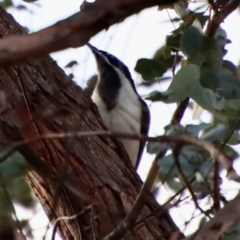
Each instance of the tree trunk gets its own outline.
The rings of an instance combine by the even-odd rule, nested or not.
[[[27,180],[43,207],[49,219],[53,222],[58,218],[64,216],[69,216],[82,212],[76,219],[69,221],[61,221],[58,229],[63,239],[100,239],[107,235],[119,224],[131,207],[140,189],[142,182],[135,172],[125,152],[120,144],[116,143],[107,137],[95,137],[93,138],[75,138],[59,140],[42,140],[21,146],[19,150],[33,167],[32,171],[27,174]],[[4,107],[4,101],[0,102],[1,107],[0,122],[0,138],[9,141],[18,141],[24,139],[31,139],[41,135],[54,132],[93,131],[103,130],[104,126],[100,118],[96,107],[92,102],[75,83],[71,81],[50,57],[46,57],[0,68],[0,95],[6,98],[7,103]],[[131,234],[127,239],[169,239],[171,232],[178,230],[167,212],[162,211],[154,219],[143,224],[141,228]],[[4,38],[10,35],[26,34],[23,30],[6,11],[0,8],[0,35]],[[142,210],[139,219],[154,212],[159,206],[151,194],[146,197],[146,205]]]

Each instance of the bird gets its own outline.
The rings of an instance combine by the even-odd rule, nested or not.
[[[108,130],[114,133],[123,133],[148,135],[150,120],[150,113],[147,105],[137,92],[129,70],[125,64],[116,57],[106,51],[100,50],[89,43],[87,45],[92,52],[95,58],[97,67],[98,75],[97,81],[91,96],[92,100],[97,106],[103,122]],[[125,149],[136,171],[139,166],[145,143],[138,140],[126,139],[121,138],[120,141]]]

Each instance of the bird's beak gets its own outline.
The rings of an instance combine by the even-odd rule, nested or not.
[[[97,52],[98,51],[97,48],[96,48],[89,43],[85,44],[88,46],[93,53],[95,55]]]
[[[106,63],[101,54],[100,54],[98,49],[93,46],[89,43],[87,43],[87,45],[90,49],[94,55],[94,56],[96,60],[97,65],[99,73],[101,74],[104,70],[106,65]]]

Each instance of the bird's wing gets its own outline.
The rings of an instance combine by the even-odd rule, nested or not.
[[[150,112],[148,107],[146,103],[139,97],[142,105],[142,111],[141,122],[141,126],[140,133],[143,135],[148,135],[149,128],[150,122]],[[135,167],[136,171],[139,166],[141,159],[143,151],[145,144],[146,143],[141,141],[139,146],[139,150],[137,159]]]

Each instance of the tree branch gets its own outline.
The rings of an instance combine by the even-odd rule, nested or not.
[[[37,136],[33,138],[13,143],[14,142],[10,142],[2,141],[2,144],[6,144],[13,147],[0,159],[0,162],[2,162],[12,153],[20,147],[33,143],[42,139],[49,140],[60,139],[64,139],[76,137],[81,138],[87,138],[101,136],[117,138],[131,139],[135,140],[144,141],[149,141],[166,143],[187,144],[191,144],[196,145],[203,148],[211,154],[211,158],[216,159],[219,163],[223,167],[227,170],[232,170],[233,166],[232,165],[232,160],[219,150],[211,143],[209,142],[186,134],[174,136],[166,136],[166,135],[154,137],[150,137],[143,135],[138,134],[118,133],[114,133],[107,131],[92,131],[84,132],[80,131],[80,132],[53,133],[51,133]]]
[[[213,239],[217,239],[230,227],[237,221],[240,219],[240,207],[239,209],[240,203],[240,195],[238,195],[235,199],[231,201],[220,210],[216,213],[215,217],[204,225],[203,226],[198,232],[191,237],[186,239],[191,240],[198,240]]]
[[[236,10],[240,3],[240,0],[231,0],[233,1],[229,1],[229,2],[222,10],[218,11],[215,12],[213,17],[209,23],[206,31],[206,35],[210,37],[214,37],[215,33],[219,26],[224,20],[227,16],[235,10]]]
[[[32,58],[44,56],[49,53],[65,49],[71,47],[79,47],[85,45],[94,35],[103,30],[108,28],[113,24],[121,22],[126,18],[141,11],[141,10],[158,5],[169,5],[177,1],[175,0],[131,0],[133,1],[125,0],[116,0],[112,1],[106,0],[97,0],[96,2],[83,5],[82,10],[68,18],[38,32],[29,35],[25,34],[21,36],[11,36],[6,38],[5,33],[1,33],[5,38],[0,41],[0,64],[3,65],[5,64],[14,63]],[[4,10],[0,8],[0,14]]]

